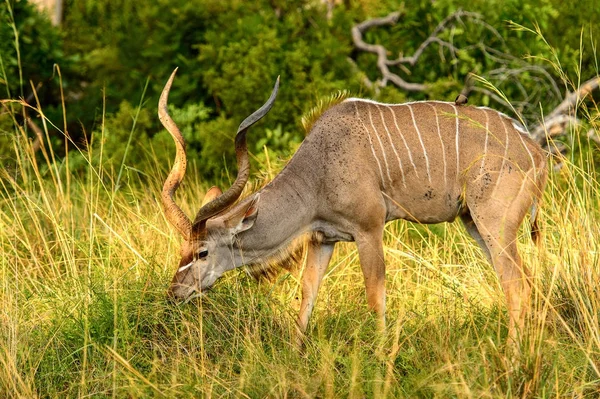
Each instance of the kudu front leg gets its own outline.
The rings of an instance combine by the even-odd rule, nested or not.
[[[307,256],[307,260],[302,277],[302,300],[297,322],[299,327],[298,344],[300,344],[307,328],[309,319],[311,315],[323,277],[330,261],[334,248],[334,244],[324,244],[318,240],[310,240],[308,244]]]
[[[383,233],[383,226],[382,228],[361,236],[356,239],[360,262],[365,282],[368,308],[375,312],[378,318],[378,326],[382,331],[385,327],[385,301],[386,297],[385,286],[385,266],[382,237]]]

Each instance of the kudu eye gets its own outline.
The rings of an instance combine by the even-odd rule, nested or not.
[[[202,250],[197,253],[197,258],[200,259],[206,258],[208,255],[208,250]]]

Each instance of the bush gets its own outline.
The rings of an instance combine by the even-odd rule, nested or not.
[[[58,80],[55,74],[54,64],[68,68],[69,60],[64,55],[62,48],[62,39],[59,31],[53,26],[45,15],[40,14],[32,4],[23,0],[11,0],[4,3],[0,8],[0,82],[1,98],[12,99],[26,99],[32,106],[37,106],[31,85],[37,86],[37,94],[45,113],[53,119],[60,121],[62,126],[62,115],[59,86],[54,83]],[[23,125],[23,111],[21,105],[14,102],[6,103],[0,114],[0,159],[2,163],[9,162],[13,151],[13,143],[16,135],[12,117],[14,115],[19,125]],[[5,112],[8,108],[11,112],[10,116]],[[35,117],[35,112],[29,111],[30,115]]]
[[[350,32],[354,23],[399,10],[403,13],[397,25],[371,29],[365,33],[366,42],[384,44],[392,59],[398,54],[412,55],[442,20],[464,5],[456,0],[422,1],[412,3],[359,1],[337,5],[330,20],[322,3],[314,0],[273,1],[161,0],[151,2],[90,0],[68,1],[61,34],[26,1],[10,1],[0,13],[5,22],[0,30],[4,78],[9,98],[28,94],[28,80],[36,84],[51,79],[53,62],[62,66],[69,135],[83,146],[102,130],[101,121],[106,119],[105,138],[109,165],[127,163],[136,169],[149,151],[161,159],[172,160],[172,145],[155,115],[159,93],[174,67],[181,67],[169,98],[176,120],[185,131],[190,159],[208,180],[223,178],[224,159],[234,168],[232,138],[239,123],[265,101],[278,74],[283,80],[278,100],[268,116],[249,135],[249,147],[254,154],[262,153],[264,144],[276,155],[287,155],[302,139],[301,117],[321,99],[339,90],[383,101],[396,102],[421,99],[454,100],[470,71],[487,77],[501,89],[531,123],[538,118],[540,101],[546,112],[557,104],[564,91],[561,72],[576,67],[584,80],[596,72],[591,50],[579,58],[580,25],[600,17],[598,7],[574,7],[551,0],[471,2],[467,11],[481,13],[479,22],[466,17],[439,36],[460,49],[454,54],[434,43],[410,70],[394,69],[408,81],[429,84],[427,92],[407,93],[389,84],[376,93],[361,83],[363,75],[374,81],[381,78],[375,55],[354,50]],[[60,94],[56,78],[41,90],[44,112],[56,126],[63,126]],[[489,93],[473,93],[469,103],[502,108]],[[510,20],[528,27],[538,24],[552,46],[528,31],[511,29]],[[584,25],[584,45],[597,43],[597,27]],[[50,131],[53,143],[60,154],[63,137],[58,131]],[[139,112],[134,106],[141,98],[138,124],[132,133],[132,115]],[[13,25],[19,33],[20,65],[19,69]],[[14,132],[4,129],[4,145],[10,145]],[[136,145],[124,151],[129,138]]]

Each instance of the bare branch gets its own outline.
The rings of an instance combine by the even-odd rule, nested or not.
[[[439,38],[438,36],[451,22],[456,21],[462,22],[461,17],[470,17],[476,19],[481,19],[481,15],[477,13],[467,12],[460,10],[450,15],[440,22],[431,34],[419,47],[412,56],[408,57],[399,56],[396,60],[392,60],[387,62],[388,65],[408,64],[414,66],[426,48],[433,43],[437,43],[441,46],[450,49],[452,53],[454,53],[459,50],[452,44]]]
[[[28,107],[24,105],[23,111],[27,126],[32,130],[35,135],[35,139],[32,143],[32,147],[34,154],[43,146],[43,133],[40,127],[31,118],[28,114]],[[36,93],[42,86],[42,82],[38,82],[38,83],[34,88],[32,83],[33,90],[24,101],[26,105],[30,105],[35,97]]]
[[[600,138],[595,130],[596,129],[590,129],[587,134],[587,137],[591,140],[596,143],[596,145],[600,146]]]
[[[372,90],[374,90],[375,94],[378,95],[380,90],[379,89],[379,85],[378,85],[371,81],[365,73],[359,69],[357,64],[356,63],[352,58],[348,57],[347,60],[350,64],[354,72],[355,73],[360,75],[361,81],[363,85]]]
[[[540,102],[549,103],[563,98],[556,82],[546,69],[538,65],[533,65],[524,60],[504,51],[490,47],[482,42],[460,48],[464,51],[481,51],[486,58],[499,65],[490,71],[483,72],[480,74],[500,89],[502,85],[510,86],[517,89],[520,93],[519,99],[511,98],[512,108],[504,101],[497,101],[498,97],[489,97],[494,101],[510,109],[513,108],[523,117],[525,121],[529,121],[528,125],[537,124],[533,122],[538,118],[539,112],[537,106]],[[526,86],[523,81],[525,79],[533,83]]]
[[[531,129],[532,138],[538,142],[543,144],[547,142],[548,138],[562,135],[567,131],[568,127],[579,124],[579,121],[575,115],[574,110],[591,92],[599,87],[600,83],[600,76],[596,76],[582,84],[575,92],[569,93],[561,103],[552,111],[536,126]]]
[[[426,49],[432,44],[438,44],[440,48],[440,58],[443,58],[443,54],[442,49],[448,49],[454,57],[459,49],[453,43],[439,38],[440,34],[454,24],[464,24],[463,18],[468,18],[476,20],[476,22],[492,32],[496,36],[503,40],[495,29],[485,22],[480,14],[459,10],[448,16],[440,22],[432,32],[429,37],[425,39],[411,56],[405,56],[401,54],[396,59],[390,60],[387,55],[388,51],[383,45],[366,43],[363,39],[363,33],[372,27],[388,25],[394,25],[401,16],[401,12],[394,12],[385,17],[372,19],[359,23],[352,28],[352,36],[355,47],[360,50],[372,53],[377,55],[377,65],[383,77],[378,83],[380,87],[386,86],[388,81],[391,82],[400,88],[409,91],[425,91],[429,88],[427,84],[407,82],[397,74],[390,71],[389,66],[397,66],[411,72],[402,66],[405,65],[414,66],[418,61]]]
[[[561,94],[560,90],[556,82],[544,67],[532,65],[519,58],[512,55],[482,44],[481,47],[482,51],[490,58],[502,65],[506,65],[510,63],[515,63],[518,65],[522,65],[521,70],[538,74],[547,78],[543,81],[554,94],[558,98],[560,98]]]
[[[352,36],[355,46],[360,50],[376,54],[378,55],[377,65],[383,75],[383,79],[379,84],[383,87],[390,81],[402,89],[409,91],[426,91],[426,85],[417,83],[411,83],[407,82],[400,77],[389,70],[388,65],[387,51],[385,47],[381,45],[377,45],[366,43],[363,39],[363,33],[368,29],[375,26],[390,25],[395,24],[400,16],[400,12],[394,12],[385,17],[368,20],[356,25],[352,29]]]
[[[574,108],[590,94],[594,90],[598,88],[600,84],[600,76],[596,76],[582,84],[577,91],[568,94],[565,98],[548,116],[550,118],[560,114],[565,114],[570,112]]]

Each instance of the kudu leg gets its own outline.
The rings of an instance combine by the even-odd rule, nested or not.
[[[385,326],[385,266],[382,237],[383,233],[383,225],[381,228],[367,234],[356,237],[356,241],[362,270],[365,282],[368,308],[376,312],[379,320],[379,328],[383,330]]]
[[[529,280],[530,275],[529,271],[522,261],[517,248],[517,231],[524,217],[526,210],[519,201],[514,201],[508,206],[500,206],[496,203],[480,207],[485,211],[480,214],[472,212],[471,216],[474,224],[470,225],[466,224],[467,228],[477,241],[485,244],[484,249],[491,259],[492,264],[499,277],[506,298],[509,315],[509,340],[517,341],[517,332],[523,332],[525,318],[529,308],[530,294],[531,290]]]
[[[469,213],[460,216],[463,223],[467,231],[480,247],[483,250],[488,262],[492,263],[492,260],[490,252],[486,244],[470,214]]]
[[[307,328],[308,322],[312,312],[322,280],[331,258],[334,248],[334,244],[324,244],[317,240],[310,240],[308,244],[307,255],[307,260],[302,277],[302,300],[297,321],[300,333],[298,338],[300,343]]]

